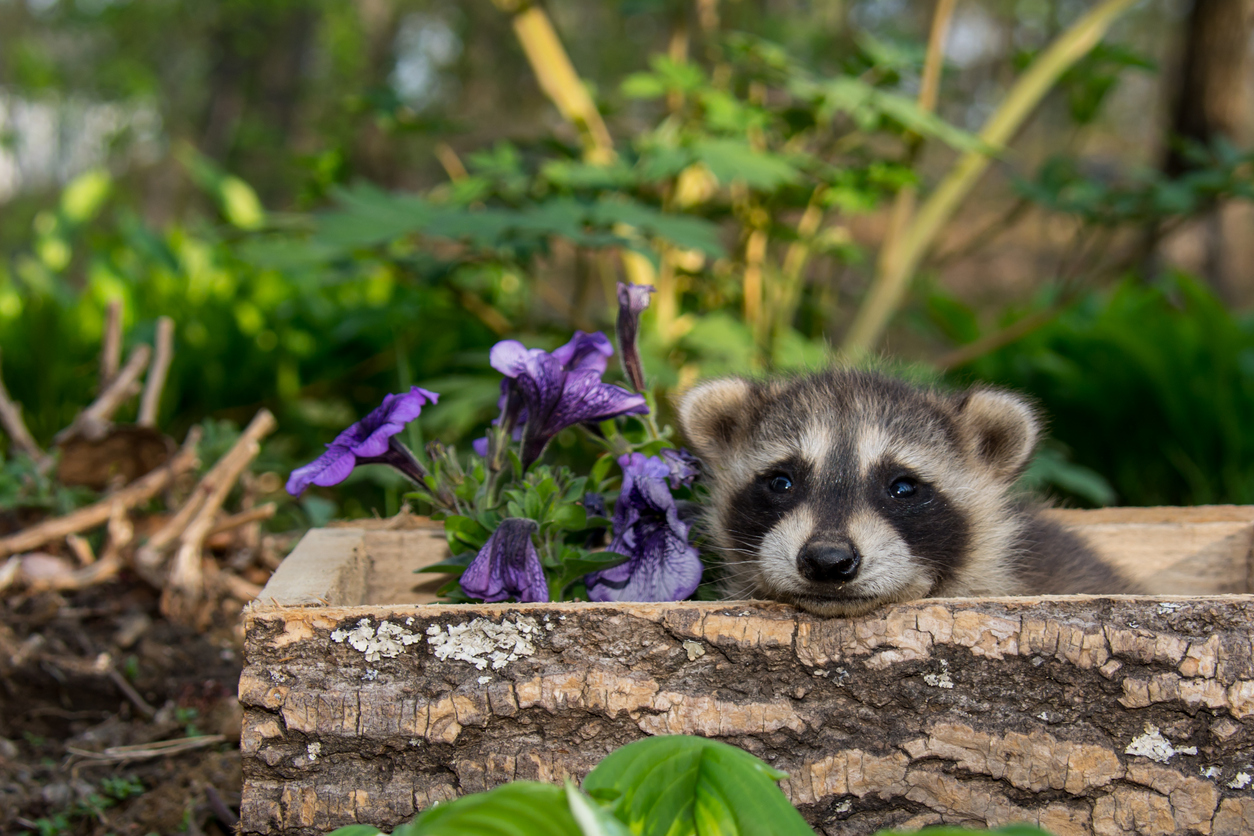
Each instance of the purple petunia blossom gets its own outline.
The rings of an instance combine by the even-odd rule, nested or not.
[[[461,576],[460,584],[464,592],[471,597],[486,602],[498,602],[512,597],[521,602],[546,602],[550,600],[548,587],[537,551],[532,541],[532,534],[538,530],[538,522],[523,518],[506,518],[498,527]]]
[[[624,473],[622,490],[614,510],[613,525],[614,536],[608,550],[629,556],[628,561],[605,570],[587,575],[585,579],[590,599],[594,601],[664,601],[683,600],[692,594],[700,583],[702,567],[697,550],[688,543],[689,524],[679,519],[675,502],[666,484],[671,470],[662,459],[633,452],[618,459]]]
[[[391,465],[420,485],[427,473],[409,450],[395,437],[406,425],[420,414],[424,405],[437,402],[439,394],[414,386],[405,394],[387,394],[380,406],[339,434],[327,447],[327,451],[310,463],[294,470],[287,481],[286,490],[294,496],[299,496],[309,485],[330,486],[343,481],[357,464],[380,463]]]
[[[639,392],[645,391],[645,384],[643,370],[637,346],[637,338],[640,314],[650,305],[650,294],[656,291],[652,285],[642,285],[619,282],[616,287],[619,306],[616,326],[622,363],[626,374],[634,389]]]
[[[516,340],[497,342],[490,354],[491,366],[506,376],[506,413],[513,413],[515,398],[521,404],[516,415],[523,428],[521,457],[524,468],[534,462],[552,437],[567,427],[586,422],[596,422],[626,414],[642,414],[648,411],[644,397],[600,380],[613,349],[604,335],[578,332],[569,343],[551,353],[538,349],[528,349]],[[510,414],[504,418],[508,426]]]
[[[671,449],[661,449],[659,454],[669,467],[668,479],[673,490],[683,486],[690,485],[700,473],[700,461],[686,449]]]

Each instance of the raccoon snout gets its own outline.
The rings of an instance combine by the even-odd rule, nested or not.
[[[847,542],[812,542],[803,547],[797,558],[798,570],[806,580],[819,583],[842,583],[852,580],[857,574],[861,564],[860,556],[852,544]]]

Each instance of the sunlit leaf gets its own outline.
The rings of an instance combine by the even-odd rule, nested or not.
[[[583,788],[592,795],[619,793],[613,808],[616,817],[640,836],[811,836],[813,831],[774,783],[786,776],[745,751],[721,742],[698,737],[662,736],[636,741],[610,754],[584,778]]]

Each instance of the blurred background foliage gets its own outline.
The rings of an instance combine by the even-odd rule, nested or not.
[[[616,280],[646,281],[659,289],[644,320],[643,353],[660,399],[706,375],[809,368],[875,353],[934,370],[956,385],[989,380],[1031,393],[1050,417],[1052,439],[1027,479],[1073,505],[1254,502],[1254,283],[1247,0],[1067,0],[785,0],[611,0],[607,2],[242,1],[0,0],[0,355],[5,383],[44,446],[92,397],[106,304],[123,299],[127,343],[151,342],[157,316],[174,318],[177,348],[158,423],[175,438],[206,419],[225,429],[266,405],[281,421],[264,463],[283,475],[389,393],[416,383],[443,394],[412,436],[466,446],[495,415],[499,377],[486,365],[489,346],[506,336],[551,349],[572,331],[609,328]],[[400,485],[370,467],[341,488],[308,495],[280,524],[395,510]],[[0,486],[0,503],[73,504],[75,494]],[[21,480],[24,466],[11,458],[0,479]]]

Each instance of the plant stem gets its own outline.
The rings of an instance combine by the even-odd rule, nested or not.
[[[496,6],[511,13],[514,31],[542,90],[558,109],[564,118],[580,131],[586,161],[595,164],[607,164],[616,158],[611,136],[586,87],[580,79],[546,12],[540,6],[514,0],[496,0]]]
[[[894,241],[882,251],[870,292],[859,311],[842,347],[843,354],[856,356],[871,351],[880,340],[890,318],[900,305],[916,270],[946,223],[974,186],[991,161],[990,152],[978,149],[962,156],[925,202],[900,237],[900,243]],[[1038,56],[1016,82],[978,135],[989,149],[1002,149],[1064,72],[1096,46],[1116,19],[1133,4],[1136,0],[1106,0],[1083,16]]]

